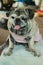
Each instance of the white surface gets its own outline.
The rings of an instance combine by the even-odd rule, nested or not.
[[[41,52],[41,56],[39,57],[36,56],[36,58],[33,54],[33,53],[26,51],[24,46],[20,45],[15,45],[14,50],[13,48],[13,52],[11,56],[3,56],[3,54],[0,58],[0,65],[43,65],[43,40],[41,38],[39,42],[39,43],[35,45],[36,49],[37,49]]]

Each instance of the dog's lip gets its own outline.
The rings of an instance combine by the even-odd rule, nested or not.
[[[16,25],[14,28],[15,30],[19,30],[20,29],[20,25]]]

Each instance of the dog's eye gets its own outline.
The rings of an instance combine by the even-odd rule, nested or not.
[[[14,19],[13,15],[11,18]]]

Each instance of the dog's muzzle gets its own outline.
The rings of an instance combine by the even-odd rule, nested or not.
[[[20,28],[20,22],[21,22],[19,18],[18,17],[15,21],[15,25],[14,29],[17,30],[21,29]]]

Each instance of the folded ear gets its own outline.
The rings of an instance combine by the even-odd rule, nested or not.
[[[9,13],[6,13],[6,16],[9,17]]]
[[[31,20],[34,16],[34,11],[30,9],[28,9],[28,15]]]
[[[7,12],[6,15],[8,18],[10,14],[10,12]]]

